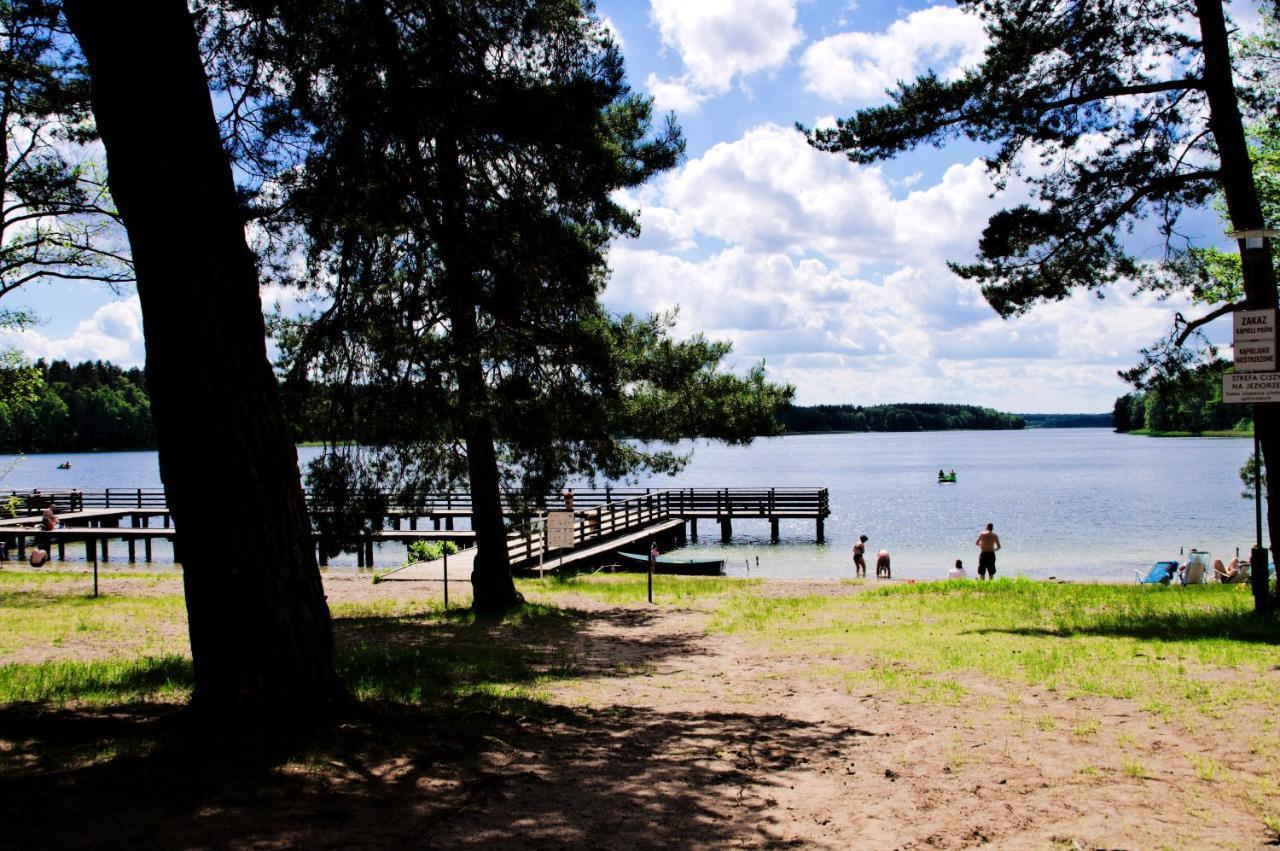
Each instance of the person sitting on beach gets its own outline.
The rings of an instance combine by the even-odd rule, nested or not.
[[[889,551],[882,549],[877,553],[876,572],[877,577],[891,578],[891,564]]]
[[[957,559],[953,568],[950,569],[947,575],[947,580],[962,579],[967,579],[968,576],[961,559]]]
[[[1224,568],[1221,559],[1216,559],[1214,563],[1214,573],[1220,582],[1227,583],[1235,581],[1239,574],[1240,570],[1240,561],[1238,557],[1232,559]]]

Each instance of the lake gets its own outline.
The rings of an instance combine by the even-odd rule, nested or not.
[[[782,541],[770,545],[768,522],[735,519],[733,542],[722,547],[714,521],[700,522],[701,542],[690,551],[714,551],[727,559],[730,575],[807,578],[851,576],[851,547],[858,534],[868,534],[869,562],[881,547],[892,553],[895,577],[940,578],[958,557],[972,573],[976,570],[975,536],[990,521],[1004,543],[998,561],[1000,574],[1066,578],[1129,579],[1132,571],[1195,546],[1227,560],[1239,546],[1245,554],[1254,537],[1253,503],[1242,498],[1238,470],[1252,451],[1252,441],[1220,438],[1150,438],[1116,434],[1106,429],[1036,429],[1008,431],[796,435],[758,440],[744,448],[692,442],[693,460],[678,477],[643,479],[637,484],[659,487],[828,486],[832,498],[826,545],[815,545],[813,521],[782,521]],[[0,474],[13,465],[0,487],[55,489],[160,487],[156,452],[0,456]],[[377,556],[379,566],[398,563],[404,550],[388,544]],[[940,467],[958,472],[957,484],[938,485],[935,477]],[[305,446],[298,451],[304,462],[320,450]],[[55,469],[62,460],[73,464],[70,470]],[[336,564],[355,564],[353,556]]]

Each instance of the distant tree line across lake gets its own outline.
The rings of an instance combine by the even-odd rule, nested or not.
[[[1005,413],[979,406],[933,403],[902,403],[870,406],[842,405],[793,406],[781,410],[780,418],[787,432],[823,432],[827,431],[880,432],[958,430],[1009,430],[1026,428],[1026,422],[1022,415]]]
[[[1202,365],[1175,378],[1153,381],[1143,391],[1127,394],[1116,399],[1113,414],[1116,431],[1160,433],[1183,432],[1192,434],[1229,431],[1245,433],[1253,430],[1249,407],[1224,403],[1221,396],[1222,376],[1228,364],[1222,361]]]
[[[48,452],[113,451],[155,448],[155,438],[144,374],[140,368],[125,369],[102,360],[72,364],[64,360],[37,361],[30,367],[38,378],[34,392],[24,399],[0,407],[0,452]],[[778,411],[779,420],[788,433],[848,431],[861,432],[964,430],[1008,430],[1030,428],[1112,427],[1113,414],[1011,414],[980,406],[934,403],[904,403],[868,406],[843,405],[787,406]],[[1222,413],[1205,414],[1189,400],[1166,391],[1150,391],[1145,394],[1130,394],[1117,401],[1114,417],[1118,430],[1127,431],[1134,421],[1145,424],[1149,404],[1155,422],[1169,427],[1160,430],[1192,430],[1188,424],[1206,423],[1200,429],[1233,427],[1229,409]],[[307,430],[306,413],[310,405],[291,405],[293,435],[299,442],[318,438]],[[1187,412],[1200,410],[1200,420]]]
[[[38,361],[25,369],[32,379],[27,394],[0,406],[0,452],[69,452],[155,448],[155,438],[149,399],[142,370],[135,368],[125,369],[103,361],[85,362],[73,365],[64,360]]]

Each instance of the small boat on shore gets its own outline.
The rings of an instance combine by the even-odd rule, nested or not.
[[[709,576],[719,576],[724,574],[724,559],[704,558],[684,558],[676,556],[660,555],[656,558],[655,572],[662,574]],[[616,552],[622,569],[647,571],[649,560],[648,555]]]

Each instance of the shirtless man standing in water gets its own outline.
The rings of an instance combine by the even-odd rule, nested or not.
[[[988,523],[985,530],[979,534],[975,542],[980,551],[978,566],[978,579],[994,579],[995,573],[996,551],[1001,548],[1000,538],[993,532],[993,524]]]
[[[853,546],[853,560],[855,568],[855,577],[860,577],[865,578],[866,574],[865,553],[865,545],[868,538],[864,533],[860,538]]]

